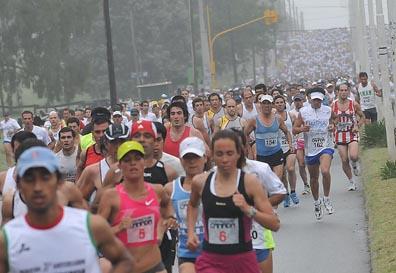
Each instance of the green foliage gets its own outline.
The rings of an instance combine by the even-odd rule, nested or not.
[[[387,146],[386,133],[385,123],[384,121],[380,121],[378,122],[365,125],[361,139],[361,143],[362,143],[364,148],[379,147],[385,147]]]
[[[381,168],[381,173],[380,175],[382,180],[388,180],[386,179],[396,178],[396,161],[390,161],[388,160],[385,164],[385,166]]]

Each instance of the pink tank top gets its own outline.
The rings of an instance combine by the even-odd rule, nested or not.
[[[125,190],[123,184],[116,185],[116,189],[120,198],[120,208],[112,224],[114,226],[120,223],[124,216],[130,215],[133,220],[130,227],[120,232],[116,235],[123,243],[127,247],[137,247],[157,244],[157,227],[159,223],[160,215],[160,206],[155,192],[151,185],[145,182],[145,187],[148,193],[148,195],[144,199],[138,200],[131,199]]]
[[[176,157],[179,157],[179,148],[180,144],[185,138],[189,137],[191,128],[189,126],[185,126],[185,129],[181,137],[176,141],[174,141],[171,139],[170,128],[167,129],[167,133],[164,145],[164,152],[172,155]]]

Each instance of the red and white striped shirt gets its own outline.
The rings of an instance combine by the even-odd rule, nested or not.
[[[358,141],[359,137],[357,133],[352,132],[353,128],[357,123],[356,113],[353,100],[348,98],[349,103],[348,107],[345,111],[341,111],[339,107],[339,103],[338,99],[333,102],[332,106],[332,110],[337,117],[337,123],[334,134],[336,144],[348,144],[353,141]]]

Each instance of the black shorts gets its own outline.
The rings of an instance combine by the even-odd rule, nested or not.
[[[372,120],[370,121],[372,122],[376,122],[377,120],[377,112],[376,108],[369,108],[371,109],[367,109],[363,111],[364,114],[366,119]]]
[[[292,155],[291,150],[289,150],[285,153],[283,153],[283,156],[284,160],[283,165],[285,166],[287,162],[287,158],[291,153]],[[293,154],[295,154],[294,152]]]
[[[180,257],[179,256],[178,261],[179,266],[184,263],[191,263],[195,264],[196,258],[190,258]]]
[[[281,149],[274,154],[267,156],[265,156],[257,155],[257,161],[265,162],[266,163],[271,167],[273,167],[284,164],[285,159],[284,156],[282,149]]]

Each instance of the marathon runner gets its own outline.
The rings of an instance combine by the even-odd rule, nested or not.
[[[73,183],[76,181],[77,159],[78,146],[75,145],[75,141],[76,135],[72,129],[68,127],[63,127],[59,132],[59,139],[60,151],[56,153],[56,155],[59,161],[61,173],[64,175],[64,179]]]
[[[325,94],[324,88],[315,87],[308,90],[311,105],[301,108],[298,116],[294,124],[293,129],[294,134],[304,133],[305,153],[305,161],[307,165],[310,176],[310,184],[314,201],[314,212],[317,220],[321,220],[323,216],[323,212],[322,203],[329,214],[334,214],[334,209],[330,197],[331,176],[330,172],[331,162],[334,154],[332,134],[334,127],[334,116],[332,113],[331,108],[322,104]],[[323,201],[319,196],[319,171],[322,175],[323,179]]]
[[[177,251],[178,257],[179,273],[195,273],[195,262],[200,253],[201,249],[200,247],[194,251],[190,251],[187,247],[187,208],[190,197],[192,181],[195,175],[201,174],[204,170],[206,161],[205,150],[205,145],[203,141],[196,137],[188,137],[181,142],[180,149],[181,162],[187,175],[179,177],[165,186],[165,190],[171,198],[173,206],[179,226],[178,233],[179,242]],[[199,242],[203,242],[202,206],[199,207],[197,226],[195,228]]]
[[[375,100],[375,96],[382,97],[382,92],[376,85],[373,81],[368,82],[368,76],[366,72],[360,72],[359,75],[358,96],[358,101],[365,116],[366,123],[377,122],[377,112]]]
[[[282,181],[287,191],[287,194],[284,200],[284,207],[290,207],[290,198],[295,205],[296,205],[300,202],[296,193],[296,179],[295,165],[296,161],[295,144],[294,138],[292,136],[292,145],[289,145],[288,139],[282,130],[279,130],[282,151],[283,151],[285,171],[283,173]],[[286,111],[286,100],[284,96],[280,95],[274,97],[274,103],[277,114],[281,118],[282,118],[287,128],[288,132],[292,132],[292,120],[290,115],[288,111]],[[289,195],[288,187],[290,184],[290,193]],[[285,175],[287,170],[287,176]]]
[[[24,125],[22,130],[34,133],[38,139],[42,141],[52,149],[55,145],[49,136],[48,132],[43,128],[35,125],[33,123],[33,113],[27,110],[22,112],[21,116],[23,125]]]
[[[215,124],[224,114],[224,109],[222,105],[222,100],[219,94],[215,92],[213,93],[212,93],[208,96],[208,100],[210,104],[210,108],[207,112],[207,113],[209,120],[211,123],[211,125],[213,129],[216,124]]]
[[[0,234],[0,272],[4,273],[29,272],[74,272],[86,272],[95,273],[100,271],[97,255],[98,250],[113,263],[114,272],[130,273],[132,269],[132,258],[121,244],[114,236],[109,225],[99,216],[90,215],[87,211],[60,206],[57,196],[57,190],[62,180],[55,155],[46,147],[33,147],[22,153],[17,163],[17,183],[28,208],[26,215],[17,218],[7,223]]]
[[[246,120],[237,115],[237,104],[235,100],[236,99],[231,98],[227,100],[226,99],[224,110],[225,108],[225,114],[221,117],[215,123],[215,133],[220,130],[235,128],[239,130],[243,130],[243,129],[246,125]]]
[[[207,145],[210,145],[210,138],[213,131],[213,127],[212,129],[208,116],[206,111],[205,113],[204,102],[202,98],[198,97],[199,98],[195,98],[192,102],[194,113],[191,120],[191,125],[196,129],[200,131]]]
[[[21,129],[20,125],[18,123],[15,119],[11,118],[9,113],[5,112],[7,113],[4,113],[4,118],[5,119],[0,122],[0,130],[2,131],[3,135],[3,145],[6,158],[7,166],[9,167],[13,166],[14,161],[13,158],[13,154],[11,144],[11,139],[14,134]]]
[[[159,246],[166,227],[171,226],[175,226],[175,221],[173,217],[171,204],[169,198],[161,185],[146,183],[144,177],[144,170],[145,162],[144,158],[145,152],[143,146],[139,143],[135,141],[127,141],[118,148],[117,157],[119,161],[119,167],[123,175],[123,181],[114,188],[105,190],[99,206],[99,214],[110,222],[114,233],[127,248],[135,259],[136,263],[135,272],[166,273],[165,267],[162,262]]]
[[[252,272],[259,273],[260,271],[252,246],[251,235],[251,224],[253,219],[271,230],[279,230],[279,221],[269,202],[265,191],[258,180],[254,175],[244,173],[241,169],[245,160],[243,148],[237,135],[230,130],[222,130],[214,135],[212,141],[213,157],[217,167],[216,171],[209,173],[204,173],[194,177],[191,189],[191,195],[188,210],[188,248],[193,251],[197,249],[200,243],[195,231],[200,201],[202,201],[204,220],[204,231],[203,251],[196,261],[196,272],[201,273],[237,273],[241,272],[248,273]]]
[[[336,118],[336,126],[334,135],[335,137],[335,141],[342,163],[343,170],[349,181],[348,191],[355,191],[357,188],[356,183],[353,178],[350,163],[351,160],[354,175],[356,176],[360,175],[359,152],[359,148],[358,144],[359,138],[359,128],[364,124],[365,116],[358,103],[348,98],[349,92],[349,88],[347,84],[340,84],[338,94],[338,99],[335,100],[332,105],[332,111]]]

